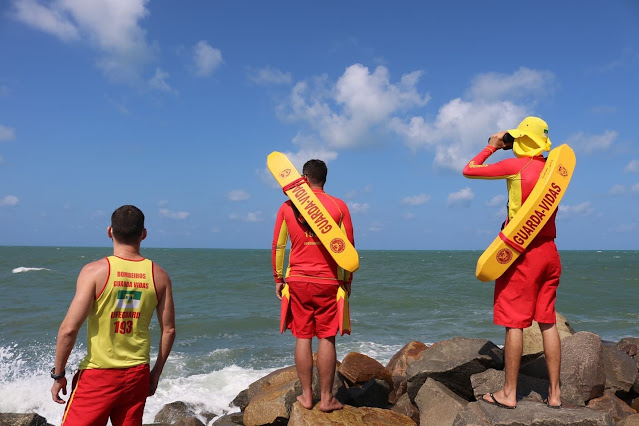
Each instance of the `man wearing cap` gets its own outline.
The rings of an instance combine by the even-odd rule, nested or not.
[[[532,325],[533,319],[539,323],[541,331],[550,384],[547,405],[552,408],[559,408],[561,404],[559,381],[561,356],[559,335],[556,327],[555,298],[561,272],[560,258],[554,240],[556,235],[555,212],[548,222],[526,249],[504,274],[496,280],[494,295],[494,323],[506,327],[505,347],[505,381],[502,389],[482,396],[484,401],[503,408],[515,408],[517,403],[516,394],[517,380],[523,349],[523,329]],[[482,179],[506,179],[508,191],[508,215],[504,226],[519,210],[536,184],[545,165],[544,151],[550,151],[551,142],[548,136],[548,125],[544,120],[531,116],[524,119],[517,128],[493,134],[490,138],[487,146],[468,163],[463,171],[464,177]],[[516,157],[491,164],[483,164],[498,149],[512,149]]]

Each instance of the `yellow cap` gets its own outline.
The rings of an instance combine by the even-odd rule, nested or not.
[[[550,151],[551,146],[551,142],[548,136],[548,126],[545,121],[538,117],[528,116],[520,123],[516,129],[508,130],[508,133],[514,137],[513,150],[517,157],[531,157],[539,155],[544,151]]]

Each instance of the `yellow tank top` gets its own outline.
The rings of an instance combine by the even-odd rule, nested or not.
[[[153,263],[149,258],[136,261],[123,259],[115,256],[108,256],[107,260],[109,264],[109,275],[103,290],[95,300],[88,317],[87,336],[88,353],[80,364],[78,369],[109,368],[126,368],[150,362],[150,340],[149,325],[158,302],[153,275]]]

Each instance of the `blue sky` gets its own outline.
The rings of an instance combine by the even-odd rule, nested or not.
[[[275,150],[287,153],[299,168],[309,158],[323,158],[330,167],[326,191],[347,201],[352,213],[358,249],[484,249],[496,235],[505,214],[506,181],[467,180],[460,174],[464,164],[482,148],[491,133],[515,127],[526,115],[537,115],[547,120],[554,147],[567,142],[577,153],[577,167],[557,218],[559,249],[638,249],[639,228],[639,136],[637,129],[639,82],[639,4],[631,0],[606,2],[420,1],[209,1],[165,2],[138,0],[12,0],[3,2],[0,11],[0,245],[109,246],[105,230],[115,207],[133,203],[145,211],[149,235],[145,244],[152,247],[270,248],[275,214],[284,197],[266,168],[266,156]],[[513,153],[501,153],[490,158],[494,162]]]

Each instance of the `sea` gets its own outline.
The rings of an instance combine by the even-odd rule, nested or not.
[[[180,400],[196,405],[199,414],[210,413],[221,415],[239,410],[229,403],[251,383],[276,369],[293,365],[294,337],[288,332],[279,334],[279,302],[275,294],[269,250],[179,249],[142,248],[142,254],[163,266],[172,278],[176,311],[177,337],[155,395],[147,400],[143,422],[150,423],[165,404]],[[366,354],[384,364],[411,339],[430,344],[458,336],[488,339],[503,346],[504,330],[492,323],[493,283],[482,283],[473,276],[480,251],[402,251],[360,250],[360,268],[354,275],[351,299],[352,334],[336,337],[338,360],[350,352]],[[38,413],[54,425],[60,425],[64,406],[53,402],[50,393],[52,382],[49,373],[54,362],[57,331],[73,296],[77,276],[84,264],[111,254],[111,248],[62,247],[5,247],[0,247],[0,412]],[[576,331],[589,331],[600,335],[603,340],[616,341],[628,336],[639,337],[639,251],[560,251],[563,268],[556,306]],[[86,325],[81,331],[67,366],[68,376],[75,370],[86,351]],[[157,349],[159,327],[155,319],[152,323],[152,362]]]

